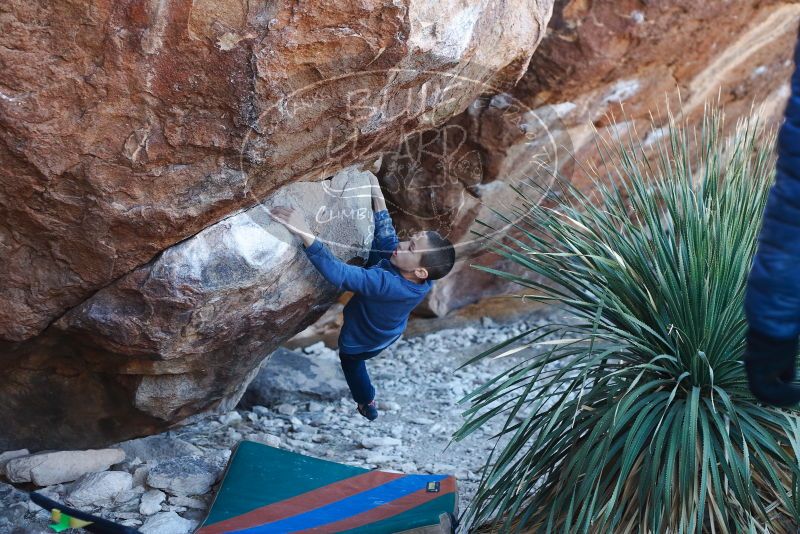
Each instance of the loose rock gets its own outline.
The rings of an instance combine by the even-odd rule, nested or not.
[[[149,490],[143,494],[141,500],[139,508],[140,513],[143,515],[149,516],[161,511],[161,505],[164,501],[166,497],[165,493],[159,490]]]
[[[119,447],[125,451],[128,459],[138,458],[144,462],[165,460],[179,456],[184,456],[199,455],[202,451],[195,446],[183,440],[173,437],[162,435],[155,435],[142,438],[126,441],[119,444]]]
[[[188,520],[181,517],[175,512],[170,511],[158,513],[148,518],[139,530],[144,534],[188,534],[194,529],[196,522]]]
[[[150,470],[147,479],[147,484],[152,487],[161,489],[173,495],[192,495],[203,494],[209,491],[211,486],[216,480],[220,469],[199,457],[189,456],[167,460],[158,464]]]
[[[394,438],[386,436],[379,436],[377,437],[369,437],[361,439],[361,445],[364,447],[369,449],[381,447],[385,447],[398,446],[402,444],[401,440]]]
[[[0,453],[0,475],[5,475],[5,465],[12,459],[21,457],[26,456],[30,454],[28,449],[20,449],[22,450],[8,451]]]
[[[297,408],[293,405],[285,403],[277,405],[275,409],[279,413],[284,415],[291,416],[297,411]]]
[[[120,449],[101,449],[103,450],[65,451],[42,453],[12,459],[6,465],[6,477],[13,482],[32,482],[39,486],[47,486],[58,483],[72,481],[88,473],[103,471],[125,459],[125,452]]]
[[[105,472],[87,474],[78,479],[70,489],[66,499],[66,503],[80,509],[87,506],[108,506],[114,498],[123,491],[131,489],[132,485],[132,474],[122,471],[107,471]]]
[[[196,498],[181,496],[173,496],[169,498],[169,503],[172,505],[203,510],[206,509],[207,505],[205,501]]]
[[[232,411],[219,417],[219,422],[225,425],[229,425],[237,423],[242,421],[242,416],[236,411]]]

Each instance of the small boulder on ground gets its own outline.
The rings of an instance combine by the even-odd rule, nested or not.
[[[181,496],[173,496],[169,498],[169,503],[172,505],[195,509],[204,510],[208,508],[208,504],[204,501],[200,499],[191,497]]]
[[[158,513],[148,518],[143,525],[139,529],[142,534],[187,534],[191,532],[197,524],[194,522],[181,517],[176,513],[171,511]]]
[[[125,459],[125,452],[120,449],[102,449],[98,450],[46,452],[12,459],[6,464],[6,475],[9,480],[16,483],[32,482],[38,486],[48,486],[54,484],[73,481],[86,474],[108,470],[111,465],[121,462]]]
[[[138,458],[144,462],[156,461],[160,461],[180,456],[185,456],[200,455],[202,451],[197,447],[188,442],[181,439],[162,435],[156,435],[127,441],[119,443],[119,447],[124,450],[130,460]]]
[[[161,504],[165,501],[166,497],[165,493],[159,490],[149,490],[142,495],[139,508],[139,512],[143,515],[149,516],[161,511]]]
[[[29,449],[19,449],[21,450],[7,451],[0,454],[0,475],[5,475],[5,465],[12,459],[30,455]]]
[[[244,408],[256,405],[274,406],[281,403],[306,403],[310,401],[330,401],[337,400],[348,394],[349,390],[343,375],[337,352],[315,344],[316,349],[310,353],[298,352],[279,347],[263,363],[260,370],[249,386],[240,403]]]
[[[207,493],[216,481],[220,472],[220,465],[211,463],[200,457],[194,456],[185,456],[162,461],[149,470],[147,482],[150,487],[161,489],[172,495],[188,496]]]
[[[132,475],[124,471],[107,471],[84,475],[73,484],[65,500],[70,505],[80,509],[87,506],[108,506],[116,496],[124,491],[132,489]]]
[[[230,425],[238,423],[242,421],[242,416],[236,411],[232,411],[222,415],[218,419],[222,425]]]

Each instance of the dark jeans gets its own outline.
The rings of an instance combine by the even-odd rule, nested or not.
[[[375,351],[359,353],[360,354],[347,354],[339,352],[340,361],[345,377],[353,398],[359,404],[367,404],[373,400],[375,396],[375,390],[370,380],[365,361],[375,356],[385,349],[380,349]]]

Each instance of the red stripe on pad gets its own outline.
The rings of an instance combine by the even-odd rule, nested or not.
[[[361,492],[372,489],[383,484],[404,476],[400,473],[391,473],[379,471],[370,471],[363,474],[347,478],[322,487],[251,511],[201,528],[195,534],[221,534],[233,531],[254,527],[300,514],[332,503]]]
[[[428,502],[445,494],[455,492],[456,486],[455,478],[451,476],[441,480],[439,492],[427,492],[425,488],[372,509],[339,521],[300,531],[295,531],[295,534],[303,534],[340,532],[377,522],[402,513]]]

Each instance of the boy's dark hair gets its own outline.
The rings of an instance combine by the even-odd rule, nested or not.
[[[429,274],[428,280],[436,280],[441,278],[448,274],[454,265],[455,261],[455,250],[452,243],[446,238],[442,236],[436,231],[426,231],[425,233],[428,240],[428,246],[421,259],[420,265],[426,268]]]

